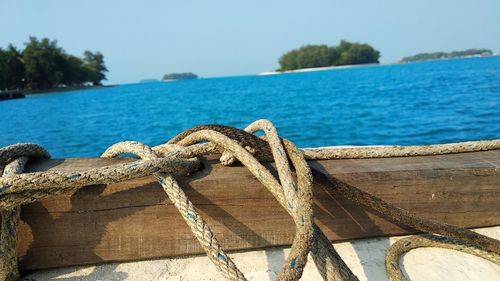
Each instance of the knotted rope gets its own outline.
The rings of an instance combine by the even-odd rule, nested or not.
[[[423,219],[315,169],[310,168],[305,159],[365,158],[428,155],[500,149],[500,140],[416,147],[393,147],[299,150],[292,142],[280,138],[276,129],[270,121],[258,120],[244,130],[223,126],[211,125],[196,127],[181,134],[165,144],[151,148],[139,142],[122,142],[109,147],[101,157],[114,157],[129,153],[137,155],[140,159],[132,163],[120,164],[78,172],[43,172],[20,174],[29,158],[49,158],[49,154],[39,146],[31,144],[21,144],[0,148],[0,171],[4,172],[0,180],[0,208],[2,219],[0,250],[0,281],[18,279],[16,247],[20,205],[29,203],[52,196],[73,191],[84,186],[117,182],[150,175],[155,176],[190,228],[210,259],[228,280],[246,280],[243,274],[221,247],[215,236],[176,181],[173,175],[194,173],[200,166],[197,156],[222,152],[221,163],[228,165],[237,160],[247,167],[252,174],[265,186],[292,217],[296,227],[296,232],[289,255],[277,280],[299,280],[310,252],[323,280],[358,280],[347,266],[322,231],[313,221],[312,202],[312,190],[313,176],[323,186],[346,197],[363,206],[369,206],[396,221],[422,231],[442,236],[426,235],[412,237],[398,241],[387,252],[386,267],[390,280],[405,280],[398,263],[400,255],[417,247],[443,247],[474,254],[500,264],[500,245],[498,241],[465,229]],[[259,161],[275,161],[278,174],[277,180]],[[263,130],[265,137],[259,138],[252,134]]]

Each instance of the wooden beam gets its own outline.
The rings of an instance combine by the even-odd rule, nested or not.
[[[21,269],[32,269],[120,261],[125,261],[194,254],[199,254],[203,252],[181,217],[152,176],[105,186],[90,186],[70,194],[23,206],[19,253]],[[500,151],[417,157],[349,160],[333,160],[310,162],[313,166],[324,169],[334,176],[397,205],[425,217],[452,224],[470,227],[500,225]],[[178,177],[180,184],[212,229],[225,249],[236,250],[285,245],[290,245],[295,231],[292,220],[271,195],[245,168],[240,166],[226,167],[212,161],[202,170],[188,177]],[[315,198],[314,206],[317,223],[332,241],[413,233],[412,229],[395,224],[367,209],[360,208],[342,197],[315,186],[314,191]],[[63,170],[81,170],[104,166],[132,159],[69,159],[32,162],[27,167],[28,171]]]

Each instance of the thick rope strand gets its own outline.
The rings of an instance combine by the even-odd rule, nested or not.
[[[20,206],[18,205],[8,209],[0,209],[1,222],[0,233],[0,280],[11,281],[17,280],[20,276],[17,264],[17,256],[18,234],[20,219]],[[37,145],[29,144],[20,144],[9,146],[4,148],[0,148],[0,163],[2,178],[9,177],[23,172],[24,168],[30,157],[50,158],[50,156],[44,149]]]
[[[336,192],[339,185],[346,188],[341,188],[340,193],[359,204],[371,207],[383,214],[387,214],[387,210],[389,210],[389,217],[397,222],[402,223],[423,231],[434,232],[447,235],[452,232],[458,232],[457,237],[465,243],[469,243],[481,249],[493,249],[499,245],[498,241],[478,234],[469,230],[453,226],[438,223],[420,218],[405,210],[396,207],[376,197],[331,177],[323,172],[313,169],[315,175],[326,188],[331,188]],[[202,130],[208,127],[212,130],[216,130],[230,136],[253,144],[254,154],[264,159],[268,159],[268,155],[271,153],[263,141],[251,135],[246,135],[239,130],[224,126],[209,125],[211,126],[199,126],[186,132],[193,133],[198,130]],[[497,148],[499,143],[496,139],[495,141],[486,141],[478,142],[477,146],[473,143],[436,145],[431,146],[431,154],[439,150],[443,154],[464,152],[470,150],[475,151],[479,151]],[[392,154],[399,156],[429,155],[425,149],[428,145],[423,147],[411,147],[411,149],[401,149],[401,147],[383,148],[375,148],[374,157],[390,156]],[[343,262],[338,262],[339,272],[346,272],[350,273],[343,276],[335,276],[341,278],[338,280],[349,280],[353,275]],[[362,154],[370,150],[365,150],[361,155],[345,153],[341,157],[350,158],[363,158],[368,156]],[[225,151],[222,156],[227,158],[224,160],[228,163],[234,162]],[[176,137],[177,141],[187,134],[184,133]],[[251,125],[246,129],[251,132],[254,131]],[[332,153],[344,149],[331,149]],[[337,261],[341,261],[340,256],[336,254]],[[320,273],[323,273],[320,267]]]

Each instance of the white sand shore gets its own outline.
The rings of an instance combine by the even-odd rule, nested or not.
[[[489,58],[493,57],[500,56],[500,53],[496,53],[489,56],[467,56],[456,58],[444,58],[440,59],[424,60],[412,62],[406,62],[408,63],[402,62],[384,63],[376,64],[378,63],[366,64],[348,65],[336,66],[324,67],[310,68],[306,68],[300,69],[281,72],[275,71],[258,73],[257,76],[263,76],[283,74],[293,73],[314,72],[320,71],[337,70],[344,69],[357,68],[375,66],[386,66],[416,63],[433,61],[448,60],[462,59],[481,58]]]
[[[373,63],[374,64],[362,64],[352,65],[332,66],[326,67],[306,68],[300,69],[281,72],[274,71],[270,72],[263,72],[256,74],[259,76],[264,76],[281,74],[294,73],[312,72],[323,71],[333,70],[344,69],[356,68],[370,66],[380,65],[381,64],[377,64]]]
[[[163,281],[224,280],[213,264],[205,256],[187,258],[165,259],[150,261],[108,264],[99,266],[73,267],[41,271],[25,276],[25,280],[44,281],[54,280],[75,281],[107,280],[112,281],[158,280]],[[474,280],[489,281],[500,280],[500,266],[472,255],[464,254],[449,250],[436,248],[421,248],[412,251],[402,257],[403,271],[412,281],[425,280]],[[381,280],[388,280],[385,271],[385,253],[389,245],[403,237],[392,237],[360,240],[350,242],[334,243],[336,249],[360,280],[376,281]],[[274,280],[281,269],[284,260],[290,249],[270,249],[231,254],[232,258],[249,280]],[[322,280],[317,272],[310,256],[301,281]],[[475,231],[500,240],[500,226],[479,229]]]

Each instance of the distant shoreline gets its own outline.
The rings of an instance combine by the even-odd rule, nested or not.
[[[65,87],[49,89],[37,90],[23,90],[26,96],[27,95],[50,94],[55,93],[61,93],[74,91],[78,91],[96,89],[112,87],[118,86],[116,85],[102,85],[100,86],[77,86]]]
[[[407,64],[424,62],[441,61],[449,60],[462,59],[486,58],[499,57],[500,55],[500,53],[496,54],[488,55],[472,55],[457,57],[448,57],[429,59],[425,59],[410,61],[406,62],[404,61],[400,61],[394,64]]]
[[[276,71],[256,73],[257,76],[267,76],[284,74],[297,73],[317,72],[324,71],[333,70],[348,69],[365,67],[376,66],[389,66],[410,64],[426,62],[439,61],[451,60],[468,59],[478,59],[487,58],[500,57],[500,53],[496,53],[488,56],[469,56],[449,58],[434,59],[414,61],[410,62],[404,62],[382,63],[360,64],[351,65],[331,66],[327,67],[307,68],[293,70],[280,72]]]

